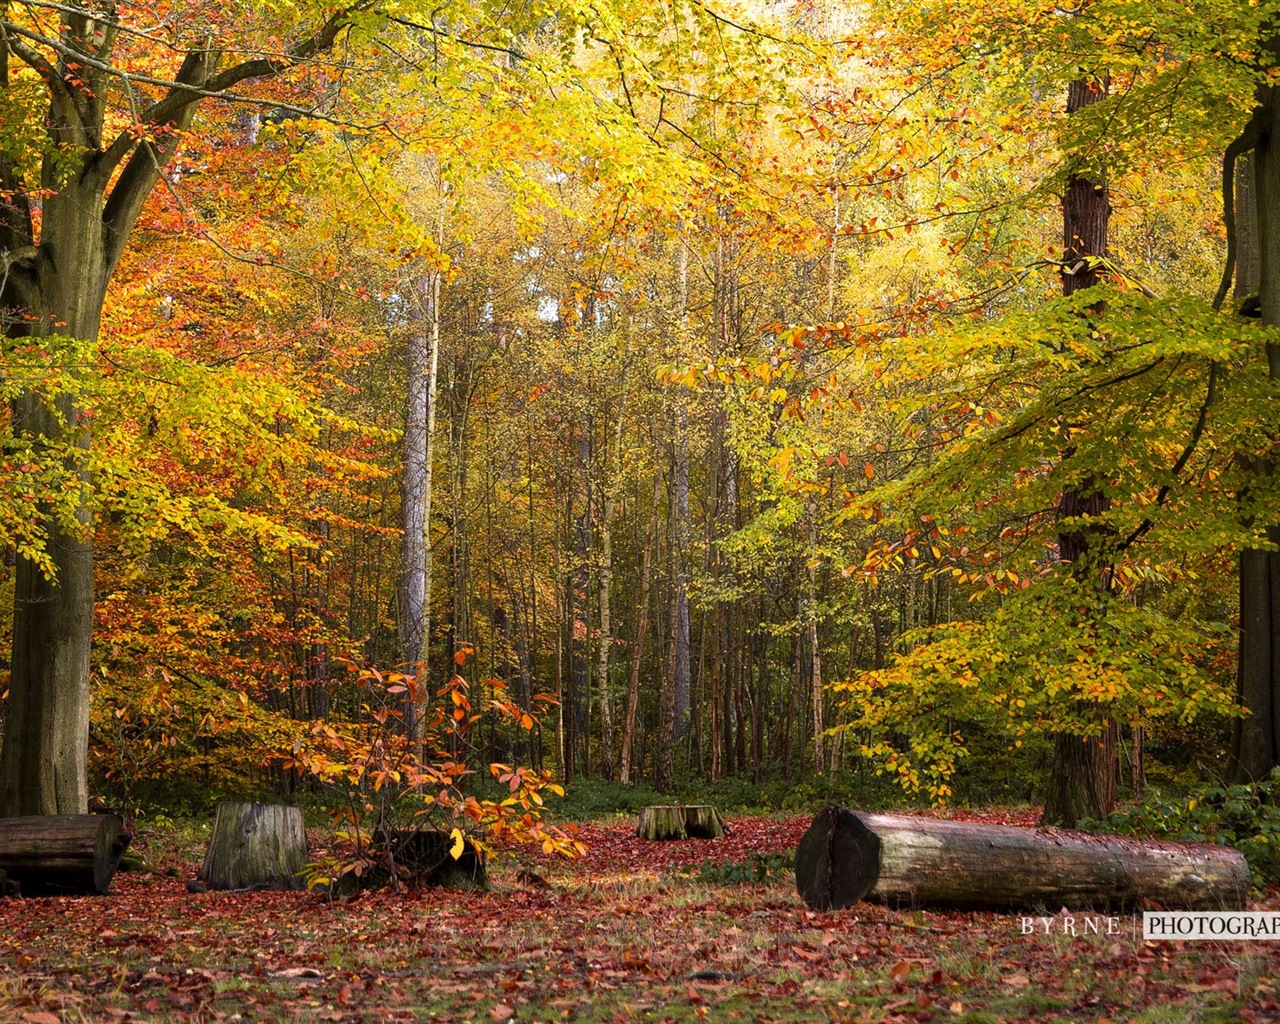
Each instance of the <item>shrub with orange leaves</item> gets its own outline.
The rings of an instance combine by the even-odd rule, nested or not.
[[[538,724],[534,713],[504,698],[507,689],[501,680],[486,680],[495,697],[473,703],[468,682],[455,671],[444,685],[432,691],[419,672],[386,672],[352,665],[362,699],[360,716],[351,723],[319,722],[284,758],[285,766],[317,779],[338,799],[332,818],[343,826],[337,837],[348,842],[348,853],[329,857],[310,864],[309,886],[331,885],[349,877],[357,884],[370,877],[397,885],[405,881],[388,868],[375,837],[407,829],[449,832],[453,858],[460,857],[467,843],[485,855],[492,855],[499,845],[536,843],[546,852],[574,858],[587,851],[572,826],[552,826],[542,823],[545,794],[565,795],[549,771],[496,763],[474,767],[474,749],[468,735],[487,719],[530,730]],[[472,651],[468,646],[455,654],[454,665],[459,668]],[[487,776],[499,789],[489,794],[479,780]]]

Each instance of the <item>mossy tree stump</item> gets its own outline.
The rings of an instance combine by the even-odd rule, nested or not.
[[[433,886],[488,891],[489,885],[483,852],[468,839],[463,839],[463,846],[457,857],[453,856],[454,840],[448,831],[430,829],[409,829],[384,832],[380,830],[374,834],[374,849],[385,858],[387,867],[400,881],[413,887]]]
[[[303,886],[301,875],[308,861],[303,814],[300,808],[281,805],[228,802],[219,805],[203,865],[197,877],[212,889],[226,890],[247,889],[297,889]]]
[[[651,805],[642,809],[636,835],[649,840],[682,840],[690,838],[717,839],[726,833],[726,828],[717,810],[711,805]]]

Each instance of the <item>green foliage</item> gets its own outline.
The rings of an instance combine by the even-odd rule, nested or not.
[[[1208,670],[1217,649],[1230,641],[1223,633],[1174,621],[1154,611],[1106,595],[1065,571],[1008,597],[987,622],[956,622],[906,635],[907,648],[891,666],[833,686],[846,700],[846,723],[832,732],[857,730],[860,751],[906,791],[944,804],[953,794],[951,779],[970,752],[964,735],[972,727],[1005,734],[1013,747],[1021,747],[1028,738],[1059,731],[1085,737],[1098,735],[1107,719],[1145,726],[1167,720],[1180,725],[1203,718],[1230,716],[1235,712],[1234,693]]]
[[[566,820],[589,820],[613,816],[636,816],[646,806],[664,803],[666,799],[661,793],[643,784],[627,786],[612,780],[582,778],[576,780],[566,787],[565,799],[556,803],[553,814]]]
[[[1255,885],[1259,887],[1280,881],[1280,768],[1259,783],[1208,787],[1181,800],[1170,800],[1154,797],[1134,807],[1115,812],[1102,822],[1089,820],[1081,823],[1082,827],[1121,835],[1150,836],[1189,842],[1212,842],[1233,847],[1247,858]]]
[[[704,884],[720,886],[747,885],[765,885],[789,880],[794,872],[794,852],[766,853],[752,850],[745,861],[722,861],[704,860],[693,880]]]
[[[256,795],[270,789],[264,766],[271,764],[280,750],[290,748],[304,736],[308,725],[264,708],[244,694],[201,676],[176,676],[163,668],[143,676],[109,674],[103,668],[91,694],[90,773],[95,789],[104,795],[108,805],[121,808],[128,815],[148,815],[163,807],[168,812],[203,813],[221,800]]]
[[[901,792],[867,772],[845,771],[799,779],[768,778],[758,782],[743,776],[732,776],[712,782],[690,779],[678,780],[663,793],[643,784],[625,786],[617,782],[598,779],[578,779],[566,788],[565,800],[556,802],[552,815],[562,820],[586,820],[605,817],[636,817],[645,806],[673,802],[713,805],[724,814],[757,814],[784,811],[810,812],[831,804],[864,808],[886,808],[901,802]]]

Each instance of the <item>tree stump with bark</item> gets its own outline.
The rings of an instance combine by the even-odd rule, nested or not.
[[[15,887],[24,895],[81,893],[88,894],[105,894],[132,837],[124,828],[122,820],[114,815],[72,814],[66,815],[28,816],[0,819],[0,892]]]
[[[682,840],[690,838],[717,839],[726,833],[726,827],[715,807],[708,805],[651,805],[642,809],[637,829],[637,835],[647,840]]]
[[[403,883],[413,887],[434,886],[487,891],[489,887],[484,855],[470,840],[464,837],[457,858],[452,854],[457,842],[449,832],[432,829],[405,829],[386,832],[380,830],[374,833],[373,845],[387,871]]]
[[[867,813],[832,807],[819,812],[796,848],[795,867],[798,891],[809,906],[822,911],[846,907],[862,899],[898,906],[1007,910],[1022,909],[1125,909],[1144,904],[1158,904],[1174,909],[1242,909],[1251,878],[1244,856],[1224,846],[1147,841],[1056,829],[1036,829]]]
[[[197,877],[212,889],[227,890],[250,889],[296,890],[304,885],[301,876],[308,860],[303,814],[300,808],[256,803],[226,802],[218,806],[203,865]]]

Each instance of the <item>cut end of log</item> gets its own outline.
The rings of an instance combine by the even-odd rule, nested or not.
[[[714,839],[725,835],[727,830],[716,808],[709,805],[650,805],[642,810],[636,832],[640,838],[657,841],[695,838]]]
[[[873,889],[879,876],[880,840],[852,811],[832,806],[819,812],[800,841],[795,858],[797,889],[807,905],[813,909],[825,911],[847,907],[866,897]]]

